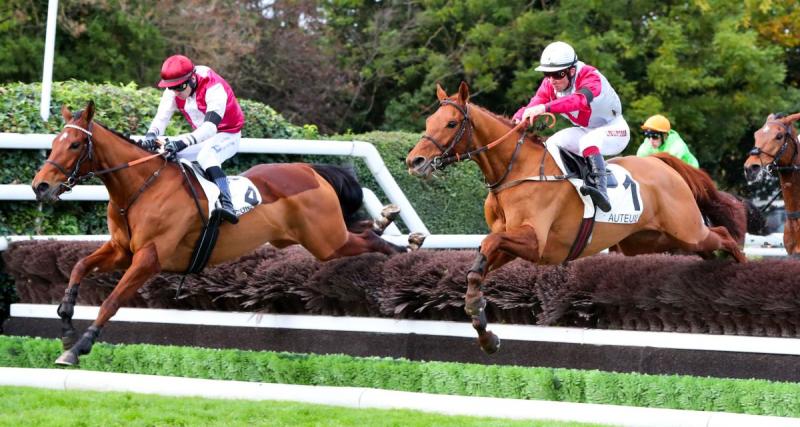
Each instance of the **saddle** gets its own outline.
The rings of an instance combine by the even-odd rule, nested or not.
[[[220,192],[216,184],[211,181],[199,163],[181,159],[180,164],[186,174],[194,175],[209,201],[208,218],[203,217],[203,228],[195,245],[189,266],[185,272],[187,274],[196,273],[202,271],[206,265],[215,246],[221,221],[221,217],[218,211],[211,207],[218,205]],[[231,197],[236,215],[240,216],[258,206],[262,202],[262,197],[253,183],[245,177],[239,176],[229,176],[227,178],[231,193]],[[195,193],[194,186],[189,186],[190,190],[200,213],[199,195]]]

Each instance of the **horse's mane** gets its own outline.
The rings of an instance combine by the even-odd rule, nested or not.
[[[139,144],[128,136],[112,128],[97,120],[92,120],[97,124],[129,143],[134,145],[139,146]],[[73,117],[73,121],[76,121],[80,119],[83,113],[83,110],[79,110]]]
[[[503,115],[497,114],[477,104],[471,103],[469,105],[473,108],[475,108],[489,115],[504,124],[510,129],[516,126],[511,119]],[[545,138],[535,133],[530,134],[526,134],[526,138],[534,142],[540,142]]]

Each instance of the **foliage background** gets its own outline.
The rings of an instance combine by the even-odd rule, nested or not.
[[[433,86],[439,82],[452,91],[462,79],[471,84],[475,102],[497,113],[511,114],[529,99],[542,77],[533,69],[544,46],[556,39],[573,43],[581,60],[597,66],[620,93],[633,136],[627,152],[633,153],[642,139],[637,126],[650,114],[665,113],[695,152],[703,168],[708,169],[724,188],[742,187],[741,161],[752,143],[752,133],[771,112],[800,109],[800,6],[795,0],[640,0],[618,1],[584,0],[383,0],[235,0],[210,2],[202,0],[61,0],[59,9],[55,79],[154,86],[162,58],[177,51],[191,56],[196,62],[211,65],[230,81],[239,96],[269,104],[295,125],[313,123],[325,134],[380,130],[421,132],[425,117],[437,106]],[[0,0],[0,82],[34,82],[40,80],[47,0]]]

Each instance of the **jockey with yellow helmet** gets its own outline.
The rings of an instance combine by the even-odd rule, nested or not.
[[[223,219],[234,224],[239,222],[231,201],[230,192],[225,174],[221,168],[221,163],[237,154],[244,124],[244,116],[232,89],[226,81],[209,67],[200,65],[195,66],[190,59],[182,55],[173,55],[166,59],[161,68],[161,79],[157,86],[166,89],[163,93],[155,116],[140,146],[153,152],[158,148],[157,137],[164,134],[166,128],[175,112],[179,111],[193,128],[192,132],[167,139],[162,149],[172,158],[176,157],[198,162],[220,189],[220,212]]]
[[[622,115],[621,101],[613,88],[604,76],[595,68],[579,60],[573,48],[565,42],[557,41],[548,45],[543,51],[537,71],[543,71],[545,77],[535,94],[526,107],[520,108],[513,117],[514,122],[528,121],[532,124],[536,117],[547,112],[560,114],[575,125],[557,132],[548,139],[548,143],[553,143],[575,154],[585,157],[591,170],[590,176],[595,183],[585,182],[581,190],[582,194],[589,195],[598,208],[606,212],[611,209],[606,190],[606,168],[603,156],[617,155],[624,150],[630,140],[629,127]]]
[[[687,145],[676,131],[672,129],[670,121],[664,115],[656,114],[647,119],[642,126],[644,133],[645,139],[637,150],[637,156],[642,157],[661,152],[666,152],[692,166],[698,169],[699,165],[697,158],[690,151]]]

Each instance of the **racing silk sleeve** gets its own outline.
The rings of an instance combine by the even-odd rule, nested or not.
[[[699,167],[699,164],[696,158],[690,152],[687,144],[683,140],[677,132],[670,130],[665,142],[665,151],[674,156],[695,167]]]
[[[167,127],[172,116],[178,108],[175,99],[175,93],[171,90],[165,90],[162,95],[156,114],[147,132],[149,133],[153,133],[157,136],[164,135]]]
[[[545,78],[540,85],[535,95],[531,99],[527,105],[521,108],[514,114],[513,119],[516,120],[521,120],[525,109],[529,108],[533,106],[546,103],[552,99],[554,99],[554,89],[548,78]]]
[[[588,72],[580,79],[575,78],[577,85],[573,94],[556,99],[546,104],[546,111],[553,113],[566,113],[590,109],[589,105],[592,100],[601,94],[602,83],[599,76],[596,72]]]
[[[180,137],[190,145],[196,144],[205,141],[218,133],[218,126],[224,117],[228,100],[226,91],[221,83],[217,83],[207,89],[205,94],[206,110],[204,120],[195,130],[188,134],[180,135]]]
[[[657,150],[653,148],[651,142],[650,144],[649,140],[645,139],[639,147],[637,151],[636,156],[640,157],[644,157],[648,156],[657,152]]]

